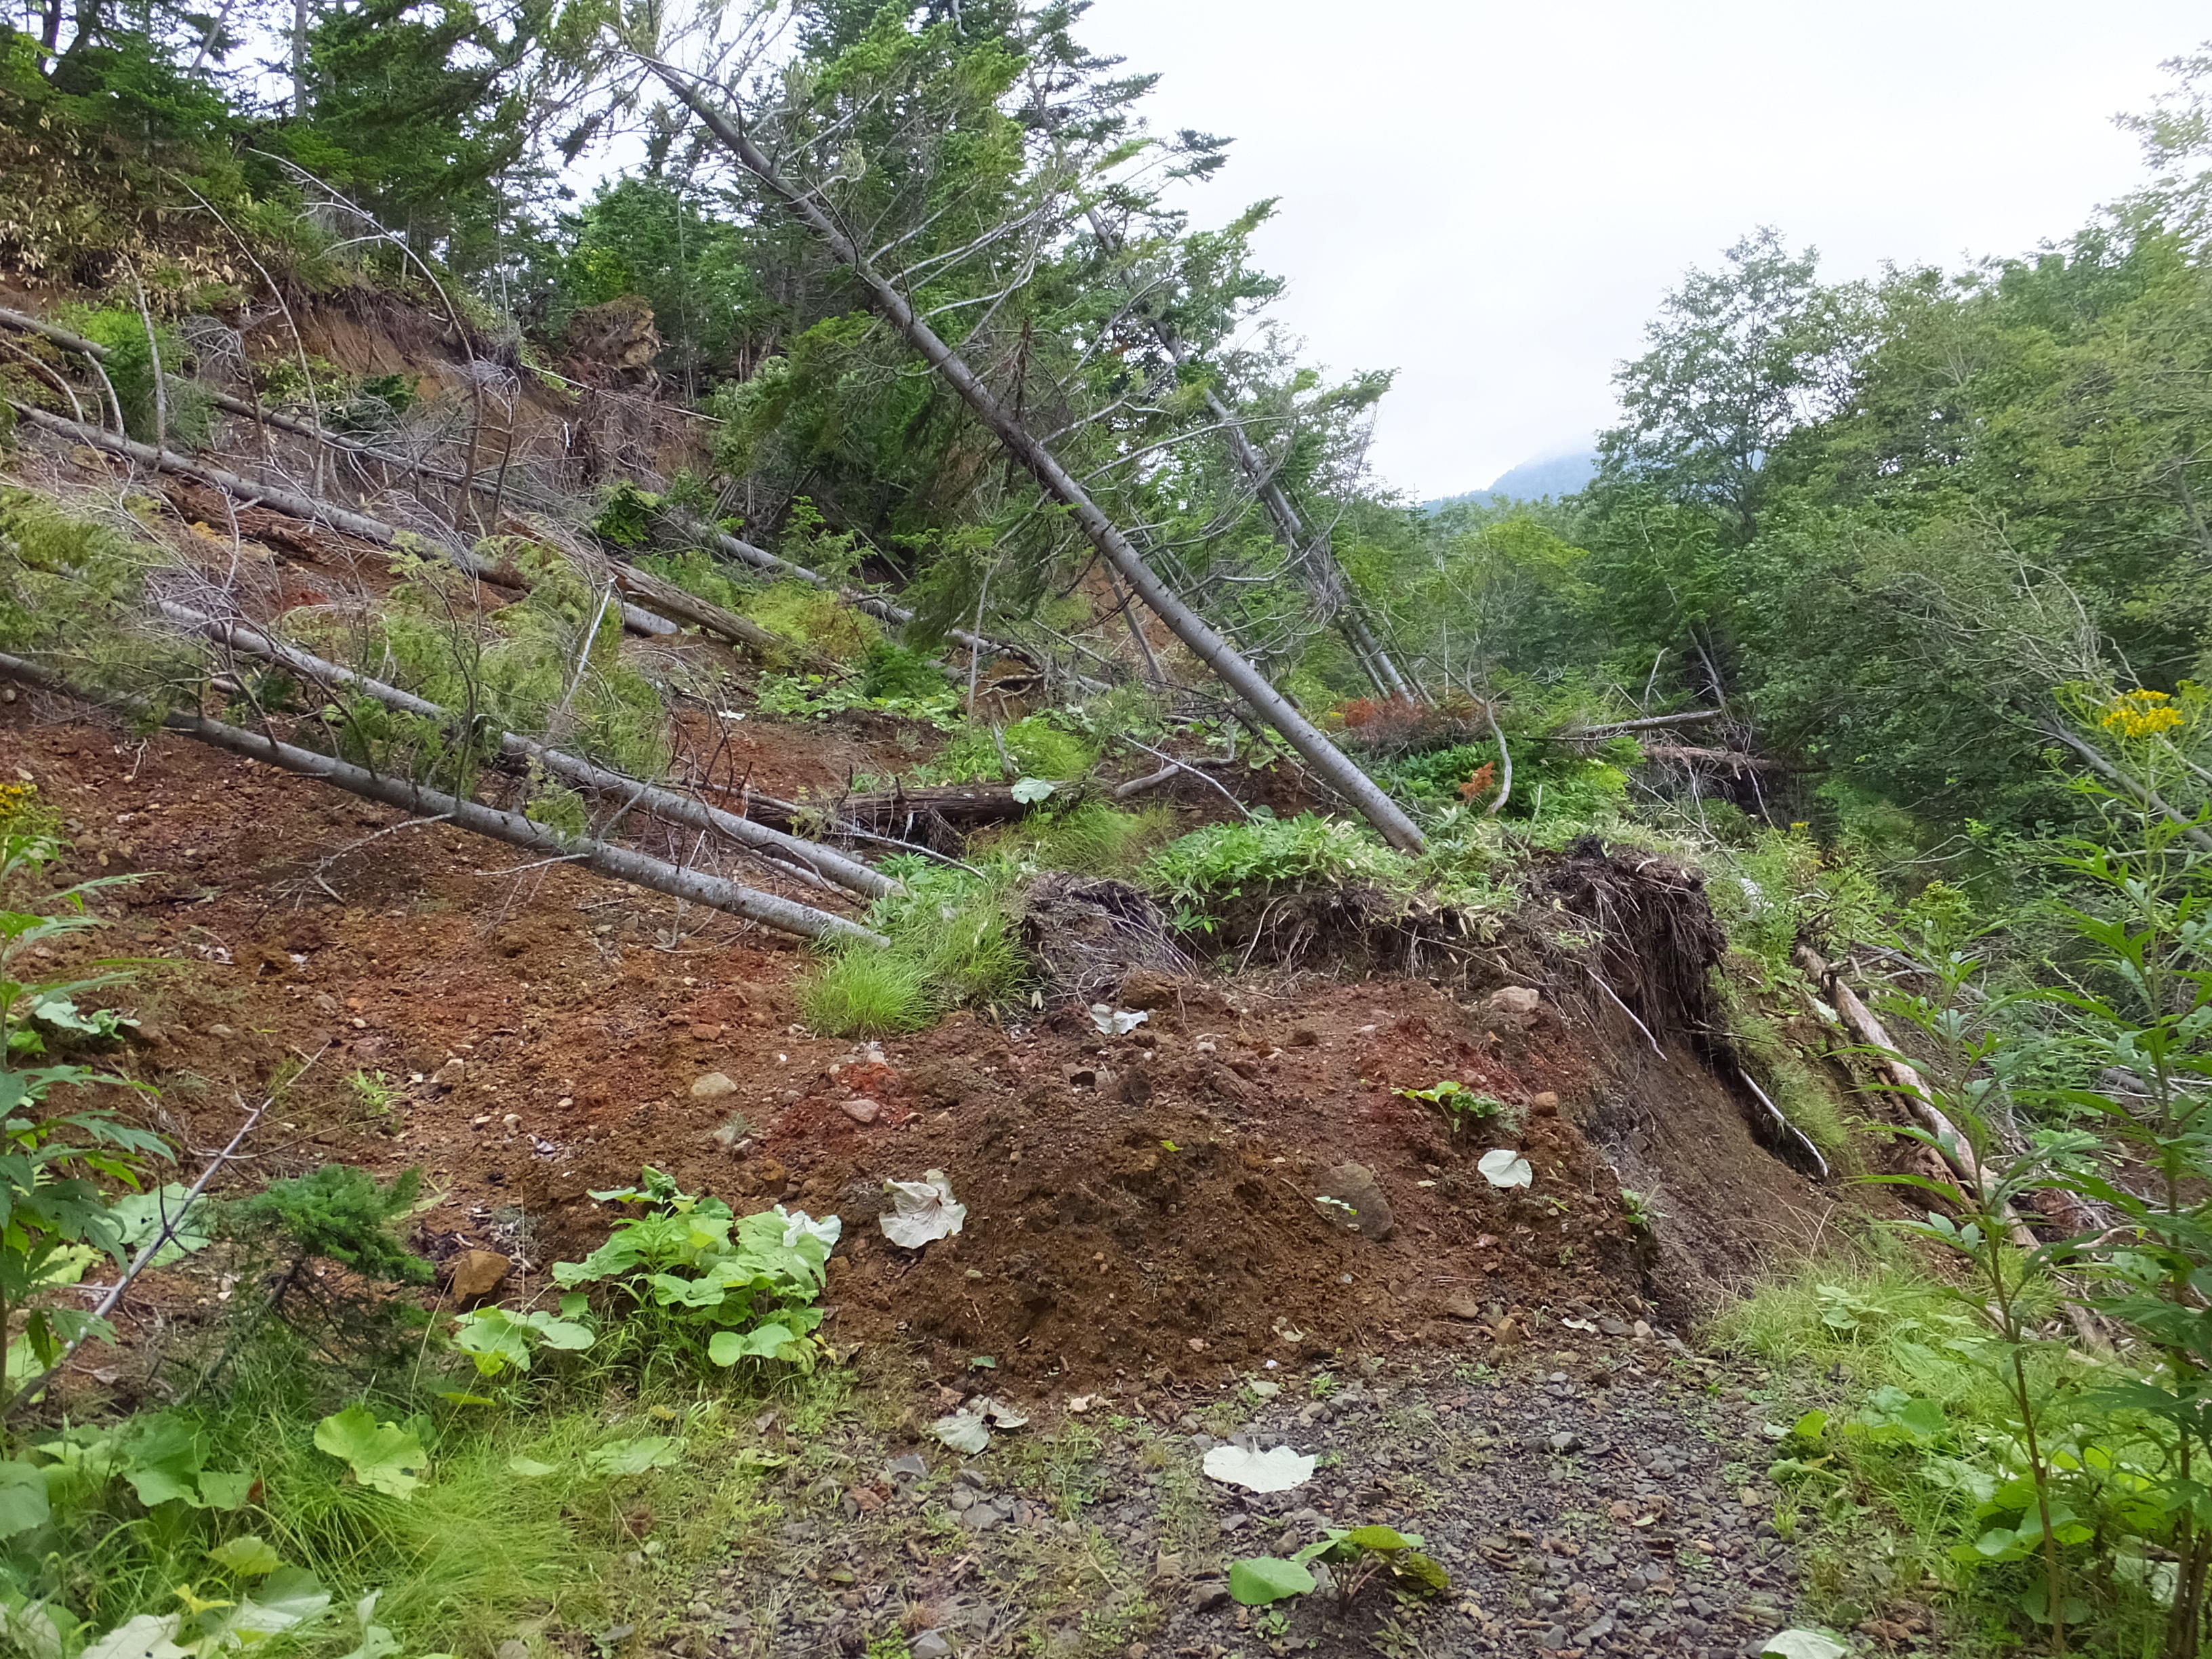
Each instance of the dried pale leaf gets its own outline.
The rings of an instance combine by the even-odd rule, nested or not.
[[[1801,1627],[1785,1630],[1769,1638],[1761,1650],[1762,1659],[1771,1656],[1775,1659],[1844,1659],[1850,1651],[1848,1646],[1825,1632]]]
[[[951,1413],[933,1422],[932,1431],[942,1443],[953,1450],[971,1454],[979,1454],[989,1449],[990,1436],[982,1414],[971,1410]]]
[[[963,1231],[967,1208],[956,1200],[948,1178],[941,1170],[930,1170],[920,1182],[886,1181],[885,1189],[894,1200],[892,1208],[879,1218],[879,1224],[885,1237],[896,1245],[915,1249]]]
[[[1500,1148],[1486,1152],[1478,1163],[1478,1170],[1490,1184],[1499,1188],[1528,1188],[1533,1184],[1533,1172],[1528,1159],[1515,1151]]]
[[[1106,1003],[1092,1004],[1088,1012],[1095,1026],[1103,1036],[1115,1036],[1125,1035],[1149,1019],[1149,1011],[1132,1011],[1115,1009]]]
[[[1299,1454],[1285,1444],[1263,1454],[1231,1445],[1215,1447],[1206,1454],[1203,1468],[1209,1478],[1258,1492],[1288,1491],[1311,1479],[1316,1462],[1315,1456]]]

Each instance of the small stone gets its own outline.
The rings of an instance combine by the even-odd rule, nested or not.
[[[495,1659],[529,1659],[529,1650],[526,1644],[520,1639],[510,1638],[500,1644],[495,1651]]]
[[[1479,1323],[1487,1316],[1483,1305],[1473,1297],[1463,1291],[1449,1296],[1442,1304],[1442,1311],[1448,1318]]]
[[[1562,1431],[1552,1435],[1549,1439],[1549,1449],[1557,1455],[1566,1455],[1583,1449],[1585,1443],[1579,1436],[1570,1431]]]
[[[1532,1112],[1538,1116],[1552,1116],[1557,1114],[1559,1108],[1559,1099],[1556,1092],[1549,1091],[1537,1092],[1531,1099]]]
[[[1538,1644],[1544,1649],[1557,1650],[1565,1649],[1569,1644],[1569,1633],[1565,1625],[1554,1624],[1547,1632]]]
[[[927,1462],[919,1454],[908,1453],[893,1459],[886,1465],[885,1476],[894,1480],[904,1479],[921,1479],[926,1477],[928,1472]]]
[[[1328,1170],[1319,1188],[1320,1196],[1334,1200],[1355,1212],[1350,1219],[1364,1238],[1379,1241],[1389,1237],[1395,1228],[1395,1212],[1371,1170],[1358,1163],[1345,1163]],[[1342,1217],[1335,1205],[1323,1205],[1320,1208]]]
[[[1187,1597],[1187,1605],[1193,1612],[1204,1613],[1221,1607],[1230,1600],[1230,1590],[1224,1580],[1207,1580],[1193,1585]]]
[[[840,1103],[843,1114],[859,1124],[868,1125],[875,1122],[883,1112],[882,1105],[873,1099],[863,1097],[856,1097]]]
[[[507,1256],[485,1249],[469,1249],[453,1256],[449,1262],[451,1294],[457,1302],[471,1302],[495,1293],[507,1276],[512,1265]]]
[[[919,1632],[908,1640],[908,1650],[913,1659],[949,1659],[954,1650],[947,1638],[937,1630],[928,1629]]]
[[[449,1057],[447,1060],[431,1074],[430,1081],[434,1085],[449,1088],[458,1085],[462,1079],[465,1064],[458,1057]]]
[[[1523,987],[1507,987],[1492,993],[1482,1004],[1482,1012],[1494,1028],[1517,1031],[1526,1030],[1532,1022],[1541,1004],[1540,994],[1534,988]]]
[[[207,1034],[220,1039],[232,1039],[235,1035],[234,1029],[224,1024],[212,1024],[206,1028]],[[366,1024],[365,1020],[356,1018],[352,1022],[356,1027],[363,1027]]]
[[[691,1085],[690,1092],[693,1098],[704,1101],[720,1099],[738,1092],[738,1086],[725,1073],[714,1072],[702,1076]]]

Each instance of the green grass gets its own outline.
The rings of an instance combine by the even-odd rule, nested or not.
[[[170,1503],[148,1510],[120,1477],[94,1483],[58,1507],[55,1528],[17,1540],[4,1571],[18,1589],[52,1599],[100,1633],[141,1613],[173,1611],[179,1586],[194,1585],[201,1596],[236,1599],[253,1585],[209,1559],[211,1547],[248,1534],[264,1539],[286,1565],[308,1569],[334,1596],[331,1612],[297,1638],[297,1645],[335,1654],[357,1645],[353,1601],[379,1590],[375,1616],[410,1652],[445,1651],[481,1658],[518,1634],[570,1651],[616,1621],[644,1625],[689,1596],[687,1582],[764,1503],[763,1483],[776,1460],[754,1457],[753,1418],[770,1401],[795,1432],[820,1437],[850,1413],[851,1380],[845,1373],[673,1379],[642,1388],[591,1353],[502,1393],[496,1403],[457,1403],[451,1395],[481,1388],[470,1372],[450,1377],[398,1353],[372,1378],[357,1379],[278,1327],[256,1338],[229,1372],[228,1393],[176,1410],[209,1446],[208,1467],[249,1469],[259,1482],[246,1508],[229,1514]],[[404,1500],[364,1488],[313,1443],[317,1419],[354,1398],[365,1398],[380,1419],[413,1424],[431,1454],[423,1484]],[[647,1434],[678,1437],[684,1454],[673,1466],[633,1475],[592,1472],[583,1460],[593,1449]],[[519,1455],[554,1472],[528,1479],[510,1465]]]
[[[882,629],[873,618],[843,602],[836,592],[795,580],[779,580],[745,596],[740,611],[766,629],[841,663],[859,664],[882,638]]]
[[[933,1022],[936,1013],[936,1000],[929,977],[921,963],[902,951],[860,947],[847,948],[813,969],[798,988],[801,1016],[810,1029],[828,1036],[878,1037],[921,1029]]]
[[[985,846],[1047,869],[1070,871],[1087,875],[1132,876],[1173,825],[1172,813],[1160,806],[1136,812],[1123,811],[1102,801],[1085,801],[1056,811],[1047,808],[983,841]]]
[[[973,722],[926,769],[930,778],[951,784],[981,781],[1010,781],[1006,763],[1012,763],[1013,777],[1031,777],[1064,783],[1086,775],[1097,763],[1097,752],[1091,744],[1041,715],[1032,715],[1000,728],[995,740],[990,726]],[[1000,744],[1004,744],[1006,762],[1000,761]]]
[[[884,868],[903,879],[907,891],[879,901],[869,912],[870,923],[891,939],[889,949],[854,945],[838,950],[806,979],[799,991],[801,1012],[809,1027],[824,1035],[872,1036],[921,1029],[956,1006],[1002,1002],[1018,991],[1027,979],[1030,966],[1015,933],[1012,904],[1013,871],[1003,863],[989,866],[980,875],[917,859],[887,860]]]

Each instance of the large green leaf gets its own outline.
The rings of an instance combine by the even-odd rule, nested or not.
[[[596,1473],[616,1475],[638,1475],[656,1468],[672,1466],[677,1462],[682,1449],[682,1441],[668,1437],[651,1436],[610,1442],[585,1455],[586,1466]]]
[[[782,1348],[796,1340],[794,1334],[785,1325],[769,1322],[747,1332],[723,1331],[716,1333],[709,1341],[708,1356],[712,1363],[724,1366],[732,1365],[742,1358],[775,1358]]]
[[[1228,1576],[1229,1592],[1238,1603],[1249,1606],[1262,1605],[1313,1591],[1317,1583],[1312,1573],[1303,1565],[1284,1559],[1262,1557],[1238,1560],[1231,1565]]]
[[[41,1469],[27,1462],[11,1461],[0,1462],[0,1538],[12,1537],[45,1524],[50,1517],[47,1483]]]
[[[262,1577],[275,1572],[283,1564],[275,1549],[257,1534],[248,1534],[229,1540],[209,1552],[210,1559],[230,1571],[247,1577]]]
[[[348,1463],[361,1484],[398,1498],[408,1498],[421,1484],[421,1471],[427,1468],[428,1458],[415,1431],[391,1423],[379,1423],[367,1407],[358,1403],[319,1421],[313,1437],[316,1448]]]

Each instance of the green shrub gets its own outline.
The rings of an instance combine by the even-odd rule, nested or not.
[[[1563,820],[1603,824],[1620,816],[1627,799],[1628,771],[1642,755],[1632,738],[1614,738],[1600,746],[1596,754],[1583,754],[1577,745],[1509,735],[1508,746],[1513,763],[1512,790],[1500,816],[1518,820]],[[1443,807],[1470,799],[1464,788],[1479,775],[1483,786],[1474,793],[1475,805],[1484,805],[1495,795],[1498,753],[1494,742],[1461,744],[1384,763],[1376,769],[1377,776],[1395,792],[1417,803]]]
[[[131,435],[149,443],[155,441],[157,422],[155,366],[157,356],[163,375],[161,388],[166,399],[164,440],[174,450],[202,446],[209,441],[212,394],[199,383],[182,378],[189,350],[174,325],[155,319],[149,340],[146,318],[136,307],[135,295],[130,302],[91,308],[72,308],[67,314],[75,330],[108,349],[104,367],[122,404],[125,424]]]
[[[860,664],[882,639],[881,627],[873,617],[847,603],[837,592],[793,579],[776,581],[747,594],[737,609],[764,628],[841,664]]]
[[[635,1314],[648,1316],[652,1347],[667,1334],[701,1349],[710,1364],[727,1368],[743,1358],[781,1360],[811,1369],[820,1346],[810,1338],[825,1315],[817,1303],[826,1279],[826,1261],[841,1231],[836,1217],[821,1223],[781,1206],[738,1218],[722,1200],[682,1193],[672,1177],[647,1166],[639,1187],[592,1194],[598,1200],[638,1206],[639,1213],[618,1218],[607,1242],[581,1261],[556,1262],[551,1277],[564,1289],[603,1284],[627,1298]]]
[[[925,655],[888,640],[878,640],[868,647],[862,664],[862,689],[870,698],[923,700],[940,697],[953,688],[944,670]]]
[[[264,1230],[278,1237],[300,1257],[325,1259],[374,1279],[404,1284],[426,1284],[432,1278],[432,1264],[410,1252],[392,1231],[393,1224],[409,1214],[420,1197],[421,1171],[410,1168],[383,1186],[360,1168],[327,1163],[307,1176],[273,1182],[262,1192],[230,1207],[234,1224],[247,1231]]]

